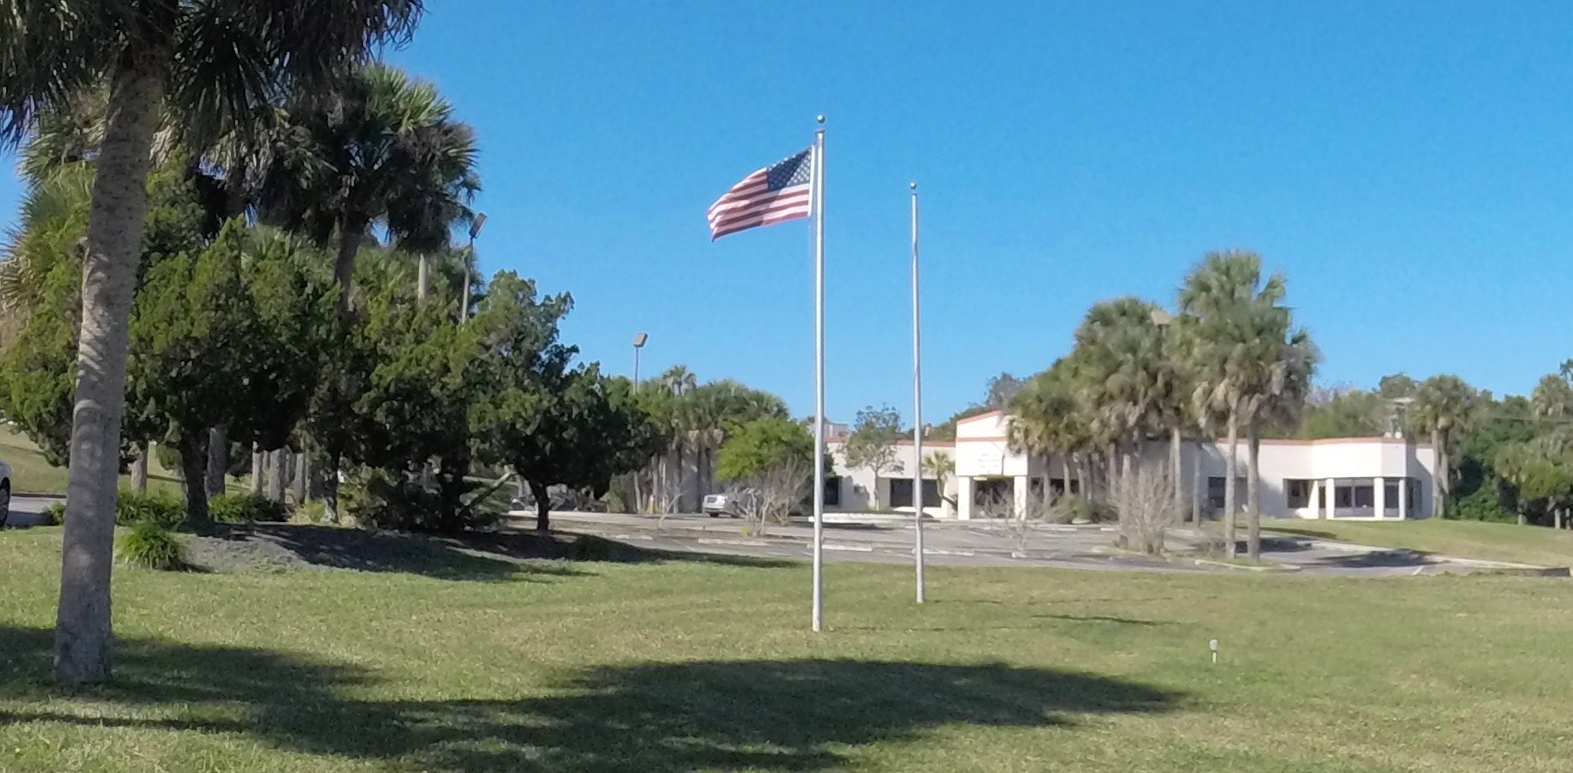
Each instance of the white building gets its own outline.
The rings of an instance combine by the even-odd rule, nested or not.
[[[1260,502],[1263,515],[1271,517],[1372,519],[1411,519],[1428,517],[1432,511],[1430,492],[1435,463],[1432,448],[1397,437],[1315,440],[1261,440],[1259,466]],[[1082,490],[1076,470],[1055,454],[1047,459],[1011,452],[1006,441],[1007,417],[997,411],[960,420],[954,442],[924,441],[924,458],[947,454],[955,467],[942,481],[932,469],[924,469],[924,512],[935,517],[967,519],[1003,512],[1049,487],[1051,491]],[[912,475],[916,461],[910,439],[898,444],[897,467],[876,477],[871,470],[847,468],[844,453],[844,434],[827,439],[836,474],[825,482],[827,511],[912,511]],[[1182,484],[1188,498],[1200,494],[1204,511],[1215,512],[1222,509],[1228,446],[1223,442],[1182,445]],[[1248,447],[1242,440],[1238,448],[1239,508],[1244,508],[1245,478],[1250,475]],[[1148,462],[1168,464],[1168,445],[1154,442]],[[1202,491],[1191,491],[1199,463]]]

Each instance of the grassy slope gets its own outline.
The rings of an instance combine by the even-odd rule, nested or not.
[[[1294,576],[1185,576],[999,569],[931,569],[931,605],[911,605],[909,572],[897,566],[833,565],[828,568],[827,634],[807,633],[807,567],[761,568],[682,563],[627,565],[581,562],[574,572],[521,574],[490,582],[337,571],[203,575],[117,571],[118,686],[73,696],[47,681],[59,530],[37,529],[0,534],[0,771],[556,771],[670,773],[704,770],[1025,771],[1566,771],[1573,660],[1564,656],[1573,630],[1573,585],[1557,580],[1514,578],[1313,579]],[[1222,638],[1223,663],[1208,665],[1206,641]]]
[[[0,425],[0,458],[12,467],[13,487],[16,492],[30,494],[63,495],[66,488],[67,472],[65,468],[52,466],[46,462],[35,444],[23,434],[8,426]],[[182,493],[181,485],[176,474],[166,470],[154,459],[150,467],[149,486],[152,491],[163,491],[179,497]],[[122,476],[121,485],[129,487],[131,483],[129,476]],[[231,480],[231,488],[235,490],[236,484]]]
[[[1573,532],[1509,524],[1430,519],[1418,521],[1385,523],[1334,521],[1295,522],[1263,521],[1265,530],[1329,538],[1365,544],[1402,548],[1469,558],[1557,566],[1573,566]]]

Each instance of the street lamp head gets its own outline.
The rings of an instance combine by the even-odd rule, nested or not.
[[[473,220],[469,229],[469,236],[472,240],[478,237],[486,224],[487,216],[485,213],[478,213]]]
[[[648,337],[645,332],[640,332],[633,338],[633,345],[636,349],[641,348],[646,344]]]

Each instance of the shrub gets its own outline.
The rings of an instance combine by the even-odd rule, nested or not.
[[[57,526],[63,524],[65,513],[65,504],[57,501],[47,506],[42,512],[40,518],[39,525],[48,526]]]
[[[1093,500],[1078,494],[1060,496],[1053,506],[1052,520],[1057,523],[1097,523],[1117,520],[1117,511],[1107,502]]]
[[[128,565],[155,570],[172,571],[183,569],[187,566],[184,547],[178,536],[168,528],[153,521],[143,521],[138,523],[118,539],[117,553],[122,561]]]
[[[455,533],[468,529],[484,528],[495,524],[501,513],[487,508],[486,502],[474,502],[468,507],[460,507],[445,499],[439,490],[425,487],[412,480],[395,478],[385,471],[376,469],[363,469],[352,473],[340,490],[340,510],[353,522],[379,529],[436,533]],[[466,483],[466,488],[473,490],[475,486]]]
[[[166,494],[141,493],[129,490],[121,490],[118,495],[116,507],[116,524],[124,526],[131,526],[142,523],[152,523],[171,529],[185,521],[185,508],[180,501]]]
[[[323,524],[328,522],[326,502],[318,500],[307,502],[294,508],[289,519],[291,523],[316,524]]]
[[[227,494],[209,499],[209,510],[213,520],[224,523],[283,522],[288,520],[288,511],[282,503],[272,501],[260,495],[246,494],[232,495]]]

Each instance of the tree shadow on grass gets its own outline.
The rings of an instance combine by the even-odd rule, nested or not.
[[[1085,715],[1164,712],[1175,708],[1183,696],[1152,687],[1088,674],[994,664],[946,665],[850,660],[709,661],[592,668],[570,674],[517,699],[425,701],[356,699],[379,682],[375,674],[351,666],[315,663],[286,654],[258,649],[199,647],[140,639],[119,642],[115,684],[90,691],[91,706],[78,715],[65,692],[47,683],[50,631],[0,627],[0,651],[17,654],[0,668],[0,722],[50,722],[159,731],[233,734],[288,751],[371,760],[442,773],[545,771],[677,773],[699,770],[821,771],[853,764],[859,746],[917,741],[938,726],[1074,728]]]
[[[790,562],[735,557],[653,551],[597,537],[505,532],[473,532],[450,537],[295,524],[256,523],[235,525],[217,524],[200,536],[195,552],[199,566],[219,571],[260,567],[316,567],[384,573],[407,573],[448,580],[471,581],[537,580],[552,577],[594,576],[589,567],[596,563],[637,563],[683,561],[758,567],[789,566]]]

